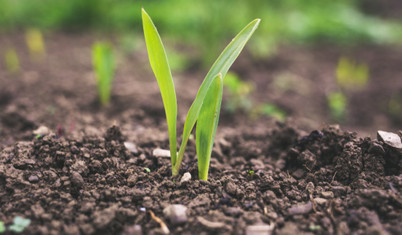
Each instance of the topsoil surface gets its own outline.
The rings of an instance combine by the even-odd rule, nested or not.
[[[96,101],[95,81],[90,56],[94,35],[45,35],[47,55],[44,59],[31,58],[25,48],[23,35],[0,36],[0,45],[15,46],[20,56],[22,71],[16,74],[7,73],[2,63],[0,71],[0,220],[10,225],[14,217],[19,215],[32,220],[24,234],[160,234],[164,232],[157,218],[164,222],[172,234],[256,234],[258,228],[274,234],[402,234],[402,174],[402,151],[375,137],[378,129],[388,130],[400,135],[401,116],[389,116],[384,110],[389,99],[402,96],[401,48],[362,46],[358,48],[335,48],[328,44],[311,48],[288,47],[279,50],[277,55],[262,61],[255,61],[245,53],[234,66],[233,70],[246,80],[257,84],[252,97],[256,102],[273,102],[288,112],[293,119],[282,124],[264,116],[253,120],[243,113],[233,114],[223,110],[212,156],[208,182],[198,180],[194,141],[190,140],[178,179],[171,179],[170,159],[153,153],[156,148],[168,149],[169,143],[163,108],[156,82],[150,70],[145,52],[120,56],[110,106],[102,109]],[[334,71],[338,60],[343,54],[368,64],[370,68],[370,81],[366,89],[349,93],[350,98],[348,118],[341,128],[360,132],[343,131],[336,125],[328,126],[331,122],[326,105],[326,93],[335,86]],[[203,75],[193,70],[174,77],[179,103],[179,127],[183,125],[186,112],[196,94]],[[184,216],[169,216],[164,209],[176,203],[188,208]],[[276,81],[281,78],[292,85],[293,89],[281,90],[275,88]],[[192,175],[191,180],[183,182],[182,177],[187,171]],[[40,129],[40,135],[33,132]]]

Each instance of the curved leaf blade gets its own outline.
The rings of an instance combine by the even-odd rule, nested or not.
[[[246,27],[242,29],[239,33],[229,44],[223,51],[215,62],[206,76],[203,82],[200,87],[196,97],[188,112],[185,123],[183,133],[183,137],[177,158],[176,165],[175,167],[177,173],[181,162],[183,158],[184,153],[189,137],[194,126],[198,118],[201,108],[203,102],[207,92],[214,78],[217,74],[221,73],[223,79],[225,77],[227,72],[236,59],[239,55],[245,45],[257,28],[260,22],[260,19],[256,19],[249,23]],[[175,169],[172,170],[175,174]]]
[[[208,90],[201,108],[197,123],[196,132],[196,148],[198,163],[199,179],[206,180],[208,179],[208,175],[210,159],[216,132],[219,119],[220,109],[221,99],[222,101],[223,85],[222,74],[218,74],[214,79]]]
[[[177,154],[176,135],[177,106],[177,102],[174,85],[167,57],[162,41],[156,28],[149,15],[142,8],[142,17],[144,34],[148,53],[149,60],[153,71],[157,80],[164,106],[167,120],[169,135],[170,149],[172,168],[176,163]]]

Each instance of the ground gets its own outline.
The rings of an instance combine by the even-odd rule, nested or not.
[[[268,117],[251,119],[244,113],[233,114],[223,110],[212,156],[209,181],[198,181],[194,141],[189,142],[179,177],[172,180],[169,159],[152,154],[156,148],[168,149],[168,137],[163,108],[156,82],[150,70],[145,51],[127,55],[120,54],[110,107],[101,108],[96,100],[95,80],[91,64],[90,49],[96,35],[45,34],[47,55],[43,60],[31,58],[26,50],[22,33],[0,37],[0,45],[14,45],[20,56],[22,71],[16,74],[7,73],[2,62],[0,73],[0,219],[9,225],[17,214],[32,220],[31,225],[25,232],[29,234],[96,234],[137,233],[156,234],[163,232],[160,225],[151,215],[151,211],[165,223],[173,234],[192,234],[196,232],[208,234],[243,234],[257,228],[251,225],[266,224],[264,228],[276,234],[310,233],[315,234],[401,234],[402,201],[401,150],[377,138],[377,130],[390,131],[400,135],[400,116],[389,115],[386,110],[388,100],[393,96],[402,97],[402,71],[400,67],[402,52],[400,48],[365,45],[353,48],[324,45],[312,47],[282,46],[276,55],[264,60],[253,59],[246,51],[234,65],[233,70],[243,79],[257,84],[252,97],[255,102],[272,102],[288,112],[290,119],[284,122],[278,122]],[[351,92],[348,118],[340,127],[329,117],[326,99],[327,89],[336,86],[334,73],[338,59],[342,54],[370,65],[370,79],[366,89]],[[186,113],[204,76],[198,71],[189,70],[174,75],[179,105],[179,130],[183,124]],[[185,218],[179,221],[163,212],[164,208],[176,204],[184,205],[188,209]],[[274,87],[279,78],[292,84],[291,89],[281,90]],[[182,183],[182,175],[188,171],[191,175],[191,180]]]

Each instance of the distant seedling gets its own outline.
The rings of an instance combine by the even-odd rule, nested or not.
[[[187,143],[193,128],[197,121],[196,136],[196,148],[198,163],[199,179],[206,180],[208,179],[209,164],[215,135],[218,123],[221,105],[223,88],[223,79],[231,66],[240,53],[251,36],[259,25],[260,20],[257,19],[248,24],[230,43],[224,50],[212,66],[205,78],[199,89],[196,97],[188,112],[184,126],[183,135],[181,145],[177,154],[176,130],[177,110],[177,103],[174,85],[166,53],[160,37],[154,24],[148,14],[142,8],[142,17],[145,40],[147,46],[148,54],[151,66],[157,80],[160,90],[165,110],[167,121],[169,134],[171,165],[172,163],[172,175],[177,177]]]
[[[270,103],[265,103],[259,107],[259,113],[261,114],[275,118],[280,121],[284,121],[287,117],[287,113],[282,109],[275,105]]]
[[[111,92],[115,70],[115,60],[112,46],[108,43],[97,42],[93,45],[92,56],[93,64],[97,81],[97,85],[98,93],[99,100],[102,106],[106,106],[110,103]]]
[[[228,92],[228,101],[225,108],[229,110],[230,112],[234,112],[240,109],[248,113],[252,109],[253,103],[250,97],[251,92],[254,90],[254,84],[250,82],[243,81],[236,73],[228,72],[223,83],[224,87]]]
[[[36,29],[29,29],[26,33],[25,35],[26,43],[28,47],[30,54],[33,59],[42,59],[46,54],[45,44],[44,41],[43,36],[40,30]]]
[[[11,73],[16,73],[20,71],[20,64],[19,60],[18,55],[15,50],[16,49],[11,48],[7,50],[6,50],[4,54],[4,58],[7,70]]]
[[[352,89],[365,87],[368,82],[369,76],[369,69],[367,65],[362,63],[363,64],[359,64],[355,61],[344,57],[340,57],[336,70],[336,76],[338,85],[342,88],[347,89]]]
[[[327,95],[328,104],[330,109],[331,115],[334,119],[338,121],[342,121],[345,119],[347,110],[347,97],[341,92],[332,92]]]
[[[331,92],[327,95],[328,104],[332,118],[340,122],[344,121],[346,119],[347,111],[347,106],[348,102],[347,91],[350,91],[363,88],[367,85],[369,78],[369,67],[363,63],[359,64],[354,60],[344,57],[340,57],[336,70],[336,80],[339,87],[339,91]]]
[[[0,233],[1,233],[5,232],[6,228],[4,222],[2,221],[0,221]]]
[[[272,117],[280,121],[284,121],[287,116],[286,112],[272,103],[266,103],[260,104],[254,101],[250,96],[255,89],[255,85],[251,82],[243,81],[239,76],[234,73],[229,72],[226,76],[223,84],[229,94],[228,100],[225,108],[231,112],[235,112],[241,110],[248,114],[250,118],[256,118],[261,115]]]

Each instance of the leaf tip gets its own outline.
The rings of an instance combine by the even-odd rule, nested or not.
[[[148,14],[142,6],[141,10],[142,14],[142,17],[147,16],[149,17]]]

